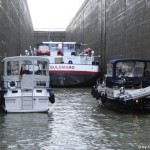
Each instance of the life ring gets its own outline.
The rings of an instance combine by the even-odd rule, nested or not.
[[[94,99],[96,96],[96,92],[97,88],[94,86],[93,85],[91,93]]]
[[[8,88],[13,89],[15,89],[17,86],[17,82],[15,81],[9,81],[8,84]]]
[[[73,64],[72,60],[70,60],[69,59],[68,64]]]
[[[96,96],[96,100],[100,99],[101,97],[101,92],[97,92]]]
[[[95,86],[93,86],[91,92],[91,94],[94,98],[93,94],[94,95],[95,90]]]

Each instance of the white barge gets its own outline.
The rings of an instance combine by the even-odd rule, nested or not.
[[[84,86],[90,86],[94,85],[97,79],[101,74],[101,71],[99,63],[99,56],[95,56],[93,50],[89,48],[85,49],[81,52],[81,44],[77,44],[76,42],[42,42],[44,43],[40,43],[37,47],[37,55],[39,56],[43,56],[48,58],[50,62],[49,68],[50,80],[51,85],[57,87],[70,87],[77,86],[75,87]]]

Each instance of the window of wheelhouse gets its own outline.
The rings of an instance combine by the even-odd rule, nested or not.
[[[28,75],[33,74],[33,68],[32,61],[30,60],[22,60],[21,62],[21,66],[20,70],[21,74],[27,74]]]
[[[19,73],[19,61],[7,61],[6,65],[7,67],[7,72],[6,70],[7,74],[8,75],[18,75]]]
[[[59,50],[58,49],[58,44],[50,44],[50,50],[55,51]]]
[[[47,70],[48,66],[48,62],[39,60],[35,60],[34,63],[34,74],[37,75],[48,75],[48,71]]]
[[[63,50],[67,50],[70,51],[75,50],[75,45],[73,44],[63,44]]]

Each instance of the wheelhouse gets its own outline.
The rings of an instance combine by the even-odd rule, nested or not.
[[[77,48],[78,43],[77,45],[76,42],[44,42],[41,44],[48,46],[50,50],[51,56],[63,56],[61,55],[65,56],[69,56],[75,52]]]
[[[5,88],[27,88],[31,89],[38,87],[49,87],[49,60],[46,58],[34,56],[29,56],[31,57],[25,56],[19,56],[15,57],[11,57],[5,58],[2,62],[4,67],[3,68],[3,73],[2,80],[4,89]],[[29,81],[31,82],[26,82]]]

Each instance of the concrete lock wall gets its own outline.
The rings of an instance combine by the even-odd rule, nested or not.
[[[23,54],[24,54],[25,49],[29,49],[30,44],[32,47],[34,42],[34,35],[33,27],[30,14],[28,7],[27,1],[25,0],[0,0],[0,55],[1,57],[18,55]]]
[[[150,55],[150,0],[85,0],[82,6],[77,13],[68,26],[66,32],[66,40],[71,41],[76,41],[82,43],[87,43],[89,48],[90,47],[96,51],[96,55],[101,55],[101,58],[99,60],[105,71],[106,69],[106,64],[108,60],[115,58],[150,58],[149,53]]]

